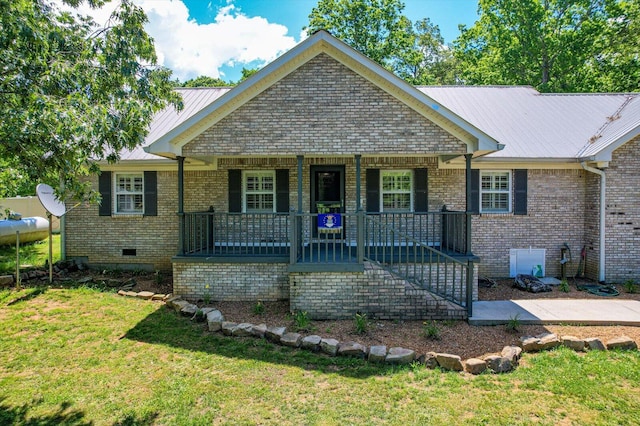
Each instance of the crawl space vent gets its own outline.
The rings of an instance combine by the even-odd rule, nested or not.
[[[136,256],[136,249],[122,249],[122,255],[125,256]]]

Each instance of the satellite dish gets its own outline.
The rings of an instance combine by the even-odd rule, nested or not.
[[[46,184],[38,184],[36,188],[36,192],[40,202],[47,211],[52,215],[58,217],[62,217],[66,212],[66,207],[64,203],[59,200],[55,195],[52,187]]]

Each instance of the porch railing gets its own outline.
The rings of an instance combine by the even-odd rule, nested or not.
[[[383,247],[401,247],[407,243],[405,236],[450,255],[468,254],[466,216],[464,212],[445,211],[418,213],[341,213],[342,222],[340,230],[332,229],[320,230],[317,224],[318,213],[219,213],[211,211],[185,213],[179,216],[183,232],[180,245],[181,254],[188,256],[291,256],[292,263],[300,262],[325,263],[345,263],[362,262],[362,251]],[[363,221],[365,217],[369,219],[375,218],[375,222]],[[292,254],[289,247],[295,248]]]
[[[367,216],[364,223],[367,242],[364,255],[366,259],[376,262],[392,273],[415,284],[420,288],[425,289],[439,295],[447,300],[467,308],[470,316],[473,293],[473,261],[453,257],[433,247],[435,244],[426,243],[417,239],[401,230],[392,227],[389,222],[374,216]],[[441,220],[445,221],[453,219],[454,215],[442,215]]]
[[[318,224],[318,214],[300,213],[219,213],[208,211],[181,214],[180,219],[182,256],[222,257],[288,257],[291,265],[303,263],[311,265],[346,264],[362,264],[365,259],[375,262],[396,275],[462,306],[471,307],[473,271],[473,262],[453,256],[468,254],[467,238],[468,218],[464,212],[393,213],[342,213],[340,226],[322,229]]]
[[[336,263],[349,264],[363,263],[362,254],[357,231],[362,227],[359,223],[364,215],[353,213],[341,213],[341,223],[339,227],[319,229],[318,224],[318,213],[291,213],[291,220],[292,225],[290,238],[293,249],[290,253],[291,264],[301,263],[316,264]]]
[[[287,256],[289,252],[289,238],[290,218],[288,213],[219,213],[207,211],[201,212],[186,213],[182,215],[181,220],[183,235],[181,246],[183,256]]]

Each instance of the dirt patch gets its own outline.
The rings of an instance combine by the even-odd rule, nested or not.
[[[472,326],[463,321],[438,321],[434,322],[412,321],[381,321],[371,320],[367,332],[363,334],[357,334],[354,320],[342,320],[338,321],[312,321],[309,330],[299,332],[304,335],[316,334],[326,338],[333,338],[339,341],[355,341],[368,346],[377,345],[385,345],[389,347],[402,347],[414,350],[421,355],[431,351],[458,355],[465,359],[498,353],[507,345],[517,345],[521,336],[552,332],[560,336],[571,335],[579,338],[598,337],[605,342],[615,337],[625,335],[640,343],[640,327],[618,326],[520,326],[517,332],[510,331],[504,326]],[[265,311],[261,314],[254,314],[255,303],[247,302],[218,302],[214,304],[224,315],[226,320],[239,323],[246,322],[256,324],[264,323],[270,326],[284,326],[295,332],[295,324],[287,302],[264,302]],[[427,327],[435,327],[438,331],[438,339],[427,337]]]

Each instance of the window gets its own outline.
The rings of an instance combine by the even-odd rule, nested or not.
[[[275,171],[246,171],[244,174],[244,212],[275,212]]]
[[[143,173],[133,173],[125,174],[115,173],[115,214],[144,214],[144,178]]]
[[[387,212],[407,212],[412,210],[412,199],[413,175],[411,170],[398,170],[396,171],[381,171],[381,187],[382,211]]]
[[[490,213],[506,213],[510,212],[511,200],[511,174],[507,171],[495,171],[487,172],[481,171],[480,194],[481,192],[481,212]]]

